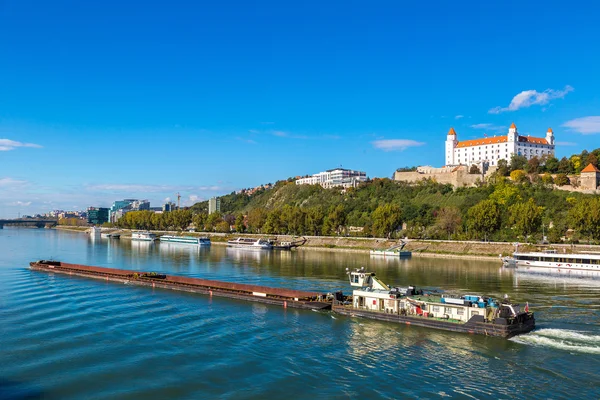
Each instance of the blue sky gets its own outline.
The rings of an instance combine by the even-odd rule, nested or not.
[[[600,90],[597,16],[600,8],[595,2],[469,2],[235,1],[103,2],[0,0],[0,217],[110,205],[115,199],[148,198],[156,207],[179,192],[185,205],[238,189],[340,166],[367,171],[369,177],[391,176],[398,166],[443,165],[445,135],[452,125],[461,140],[504,133],[513,120],[521,133],[542,136],[549,126],[555,131],[558,157],[600,146]]]

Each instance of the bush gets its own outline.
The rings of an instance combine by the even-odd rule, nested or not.
[[[554,183],[559,186],[563,186],[568,185],[570,184],[570,180],[568,178],[566,174],[562,173],[560,174],[558,174],[554,180]]]

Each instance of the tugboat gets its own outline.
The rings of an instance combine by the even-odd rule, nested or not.
[[[353,291],[352,302],[334,302],[331,310],[344,315],[355,316],[452,331],[487,335],[507,338],[529,332],[535,328],[535,319],[527,304],[522,312],[519,305],[509,302],[507,295],[501,302],[487,296],[477,295],[450,296],[434,293],[427,293],[412,286],[405,288],[389,286],[383,282],[372,272],[365,272],[364,268],[353,271],[347,271],[351,286],[360,288]]]

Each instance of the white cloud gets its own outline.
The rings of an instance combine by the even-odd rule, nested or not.
[[[572,130],[585,135],[588,134],[596,134],[600,133],[600,116],[589,116],[587,117],[577,118],[566,122],[561,126],[569,128]]]
[[[426,143],[407,139],[388,139],[386,140],[377,140],[372,142],[374,148],[379,149],[385,151],[402,151],[407,149],[411,147],[415,147],[424,145]]]
[[[26,207],[31,205],[33,203],[30,201],[24,202],[20,201],[16,201],[8,204],[10,206],[22,206]]]
[[[7,139],[0,139],[0,151],[9,151],[13,150],[18,147],[24,147],[41,148],[42,146],[36,144],[30,143],[24,143]]]
[[[472,128],[477,129],[481,129],[491,131],[502,131],[506,129],[506,127],[504,126],[500,126],[494,125],[490,123],[480,123],[478,124],[474,124],[469,126]]]
[[[502,107],[498,106],[489,110],[488,113],[493,114],[497,114],[508,111],[515,111],[522,108],[526,108],[535,105],[544,105],[555,99],[563,98],[570,92],[574,90],[574,88],[568,85],[562,90],[548,89],[542,92],[538,92],[535,90],[529,90],[523,91],[513,97],[508,107]]]
[[[463,116],[465,115],[456,115],[454,118],[457,120],[465,117]]]
[[[28,182],[24,181],[17,180],[10,178],[6,177],[4,178],[0,178],[0,187],[6,188],[10,187],[19,186],[25,185]]]

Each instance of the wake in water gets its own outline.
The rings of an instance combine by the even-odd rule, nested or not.
[[[518,343],[547,347],[575,352],[593,354],[600,354],[600,335],[593,335],[589,333],[570,330],[558,329],[540,329],[540,330],[512,338],[511,340]]]

